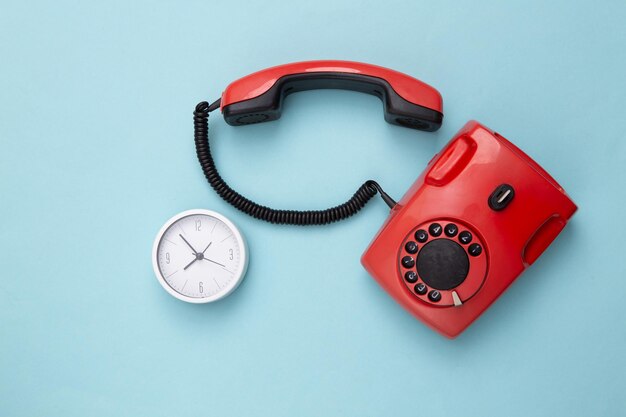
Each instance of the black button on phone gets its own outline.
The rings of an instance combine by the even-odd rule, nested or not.
[[[410,256],[406,256],[402,258],[402,265],[406,268],[410,268],[414,266],[415,264],[415,260]]]
[[[427,241],[428,239],[428,235],[426,231],[422,229],[419,230],[415,232],[415,238],[418,242],[423,243]]]
[[[447,224],[444,230],[444,233],[449,237],[455,237],[458,232],[458,228],[455,224],[451,223]]]
[[[426,285],[422,283],[419,283],[414,286],[414,291],[418,294],[420,295],[424,295],[427,291],[428,289]]]
[[[442,230],[442,226],[438,223],[434,223],[429,226],[429,232],[431,236],[437,237],[441,235]]]
[[[417,274],[413,271],[407,271],[404,276],[406,281],[410,283],[415,283],[417,280]]]
[[[432,290],[428,295],[428,297],[431,301],[436,302],[440,301],[442,296],[440,292],[436,290]]]
[[[505,207],[509,205],[515,196],[515,191],[511,185],[507,184],[501,184],[495,189],[488,199],[488,203],[489,207],[495,211],[499,211],[504,209]]]
[[[406,252],[411,253],[409,254],[414,254],[418,251],[418,247],[416,243],[412,241],[410,241],[406,243],[405,248]]]
[[[472,235],[470,232],[466,231],[459,233],[459,241],[463,244],[467,244],[471,242],[472,240]]]
[[[478,243],[474,243],[469,246],[468,251],[470,255],[475,257],[476,256],[480,255],[482,252],[482,248]]]

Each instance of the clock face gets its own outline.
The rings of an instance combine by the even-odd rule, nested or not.
[[[246,246],[241,234],[234,224],[220,214],[206,210],[191,210],[176,215],[165,224],[157,236],[153,249],[153,267],[159,281],[166,291],[177,298],[192,303],[205,303],[218,300],[231,293],[243,279],[247,265],[247,255]]]

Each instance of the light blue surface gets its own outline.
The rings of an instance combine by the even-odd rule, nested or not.
[[[234,1],[50,2],[3,1],[0,11],[0,410],[1,416],[447,416],[618,416],[626,411],[626,314],[625,197],[626,5],[623,1],[489,2],[408,1],[348,2],[335,0],[306,2],[265,1],[249,5]],[[440,89],[445,101],[445,123],[437,134],[422,133],[385,124],[377,98],[346,91],[317,91],[290,95],[281,121],[244,128],[229,127],[219,116],[211,119],[216,158],[225,178],[246,195],[268,205],[295,208],[322,208],[341,202],[368,178],[377,179],[392,196],[400,197],[430,159],[467,120],[474,118],[501,132],[541,163],[566,189],[581,209],[552,247],[483,317],[456,341],[445,340],[399,308],[360,267],[359,257],[388,214],[379,198],[347,222],[320,228],[277,227],[243,216],[218,198],[205,183],[193,149],[191,113],[197,101],[216,99],[228,83],[255,70],[286,62],[325,58],[348,59],[374,63],[409,73]],[[154,278],[150,260],[151,243],[162,223],[175,213],[192,208],[212,208],[230,217],[247,236],[252,258],[245,283],[230,298],[214,305],[187,305],[166,294]]]

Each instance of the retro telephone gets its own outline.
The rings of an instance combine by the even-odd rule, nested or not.
[[[219,101],[198,103],[194,113],[195,141],[198,158],[208,182],[222,198],[238,209],[258,219],[274,223],[300,225],[320,225],[342,220],[358,212],[377,192],[391,209],[389,217],[363,255],[361,261],[365,268],[398,303],[432,328],[450,338],[455,337],[471,324],[553,241],[576,210],[575,205],[556,181],[534,161],[502,136],[475,121],[469,121],[434,158],[400,201],[396,202],[373,180],[365,182],[347,202],[325,210],[277,210],[255,203],[236,192],[221,178],[212,157],[208,140],[208,115],[219,107],[226,121],[234,127],[279,119],[285,96],[298,91],[326,88],[348,89],[375,95],[382,100],[385,120],[390,123],[419,130],[436,131],[443,121],[442,97],[436,89],[408,75],[378,66],[348,61],[309,61],[268,68],[234,81],[224,91]]]

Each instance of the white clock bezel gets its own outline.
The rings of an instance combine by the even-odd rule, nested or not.
[[[240,284],[244,279],[248,264],[248,254],[246,241],[238,228],[229,219],[217,212],[205,209],[190,209],[177,214],[169,219],[160,229],[153,243],[152,256],[153,269],[159,283],[170,295],[182,301],[195,304],[203,304],[217,301],[224,298],[232,293]],[[200,298],[190,297],[182,294],[173,289],[166,281],[161,272],[158,263],[158,253],[159,245],[162,240],[165,233],[172,225],[181,219],[193,215],[205,215],[213,217],[221,221],[232,230],[240,246],[240,256],[241,260],[237,269],[234,274],[233,280],[229,282],[228,287],[216,294],[206,297]]]

